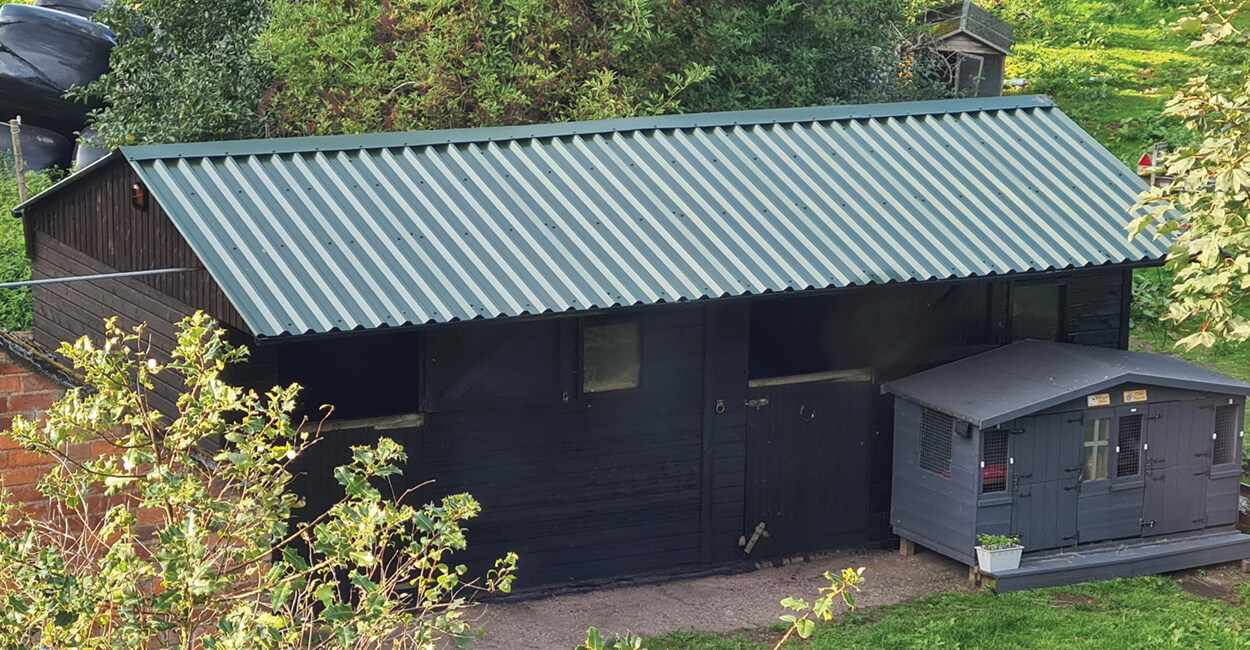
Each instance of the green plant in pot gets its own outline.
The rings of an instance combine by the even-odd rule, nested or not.
[[[978,534],[977,538],[978,544],[975,548],[977,553],[979,567],[981,571],[992,574],[1018,568],[1022,553],[1024,549],[1018,536]]]

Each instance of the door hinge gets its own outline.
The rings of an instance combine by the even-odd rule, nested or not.
[[[1079,532],[1076,534],[1072,535],[1063,537],[1062,540],[1065,541],[1073,541],[1075,544],[1079,537]]]
[[[1200,523],[1205,525],[1207,522],[1207,518],[1208,517],[1204,516],[1203,517],[1196,519],[1191,520],[1193,524],[1194,523]]]
[[[744,407],[751,408],[759,409],[769,404],[769,400],[766,396],[761,398],[751,399],[744,400]]]
[[[1010,436],[1011,435],[1019,435],[1023,434],[1027,432],[1025,429],[1019,428],[1021,429],[1013,429],[1009,431]]]
[[[1194,472],[1193,475],[1196,476],[1210,476],[1210,471],[1208,470],[1202,470],[1204,471]]]
[[[1149,527],[1153,528],[1155,526],[1156,522],[1152,520],[1146,520],[1143,518],[1139,518],[1139,528],[1144,528]]]
[[[1063,489],[1066,491],[1076,490],[1079,491],[1080,489],[1080,484],[1079,482],[1073,485],[1065,486]]]
[[[1160,413],[1159,413],[1148,415],[1144,418],[1147,420],[1155,420],[1160,419],[1164,416]]]

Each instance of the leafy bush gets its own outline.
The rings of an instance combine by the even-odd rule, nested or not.
[[[17,282],[29,280],[31,273],[30,262],[26,255],[25,242],[21,220],[12,216],[11,209],[19,204],[19,191],[12,160],[6,156],[0,156],[0,282]],[[33,324],[30,288],[18,288],[0,289],[0,327],[11,331],[28,330]],[[52,176],[45,174],[27,174],[26,181],[30,195],[40,192],[52,183]]]
[[[110,2],[93,18],[111,28],[118,41],[110,56],[110,71],[88,87],[71,91],[71,95],[101,98],[106,105],[90,116],[91,126],[98,130],[98,143],[111,148],[125,145],[255,138],[264,136],[265,119],[256,111],[264,92],[272,80],[268,70],[258,63],[252,51],[257,33],[264,27],[267,18],[264,0],[150,0],[142,3]]]
[[[484,0],[431,4],[402,0],[365,0],[352,4],[274,0],[272,22],[259,38],[257,55],[273,68],[278,81],[264,102],[280,134],[299,135],[443,128],[609,118],[666,113],[808,105],[937,95],[943,91],[920,57],[906,49],[900,32],[914,8],[909,0],[839,0],[819,3],[704,0],[616,0],[594,3],[572,3],[559,0]]]
[[[177,345],[168,364],[148,356],[144,327],[124,332],[109,321],[102,347],[85,338],[60,349],[85,378],[86,387],[72,390],[46,414],[46,422],[15,421],[11,435],[30,453],[49,455],[60,463],[38,483],[57,516],[42,519],[17,507],[6,493],[0,505],[0,643],[1,647],[218,649],[319,648],[434,648],[449,639],[466,639],[464,567],[448,566],[449,555],[467,545],[459,523],[476,515],[480,506],[467,494],[449,496],[440,503],[416,507],[385,497],[376,484],[400,473],[405,457],[398,443],[383,438],[374,448],[354,447],[348,462],[333,473],[347,495],[310,523],[290,523],[299,499],[290,490],[289,464],[309,449],[316,439],[289,421],[298,386],[275,387],[263,396],[221,382],[224,366],[244,360],[247,350],[230,348],[217,325],[200,313],[181,322]],[[146,395],[156,376],[169,372],[186,382],[174,418],[150,409]],[[509,554],[478,588],[508,590],[516,557]],[[85,463],[71,453],[89,442],[105,451]],[[222,450],[209,458],[202,450],[211,440],[221,440]]]

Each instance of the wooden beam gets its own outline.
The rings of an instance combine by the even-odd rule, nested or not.
[[[916,551],[914,542],[909,540],[900,538],[900,555],[906,557],[915,555]]]

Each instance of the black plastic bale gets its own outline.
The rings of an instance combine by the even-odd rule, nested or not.
[[[76,15],[83,18],[90,18],[105,5],[105,0],[36,0],[35,6],[39,7],[43,7]]]
[[[23,123],[20,130],[20,140],[24,165],[28,171],[42,171],[55,167],[68,168],[71,158],[73,144],[68,138],[54,131]],[[11,168],[14,162],[11,130],[6,116],[0,126],[0,157],[5,161],[0,164],[0,168]]]
[[[9,4],[0,8],[0,115],[21,115],[24,122],[57,130],[63,133],[74,133],[83,127],[87,113],[95,106],[65,99],[64,95],[71,87],[86,85],[108,71],[109,53],[115,42],[112,34],[106,27],[74,15],[42,7]]]
[[[99,136],[94,129],[85,129],[81,133],[73,149],[73,160],[75,169],[80,169],[106,156],[110,150],[96,145],[94,140]]]

